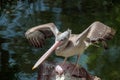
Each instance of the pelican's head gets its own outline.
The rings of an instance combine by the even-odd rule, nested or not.
[[[64,48],[64,47],[68,42],[69,36],[70,38],[71,30],[68,29],[68,30],[64,32],[59,34],[56,38],[56,40],[52,47],[38,60],[32,69],[36,69],[35,68],[39,66],[37,65],[40,65],[51,53],[55,50],[59,48]]]
[[[71,30],[69,29],[65,31],[57,36],[56,41],[56,42],[60,42],[62,44],[60,45],[64,45],[68,43],[69,38],[71,34]]]

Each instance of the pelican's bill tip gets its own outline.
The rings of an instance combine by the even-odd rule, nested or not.
[[[32,67],[32,70],[36,69],[34,68],[36,67]]]

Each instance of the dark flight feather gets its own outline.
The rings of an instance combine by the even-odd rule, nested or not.
[[[91,29],[90,27],[90,32],[89,32],[87,37],[89,41],[93,43],[97,43],[101,42],[102,43],[104,48],[107,49],[108,47],[106,41],[112,39],[115,34],[115,30],[107,26],[100,22],[94,22],[91,26],[90,24]]]
[[[33,27],[26,31],[25,35],[29,42],[35,47],[43,47],[45,43],[45,41],[46,39],[52,37],[53,36],[57,37],[56,36],[59,32],[59,31],[55,25],[54,23],[48,23],[46,24],[45,24]]]

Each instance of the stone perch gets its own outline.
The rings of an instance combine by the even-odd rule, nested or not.
[[[80,71],[76,72],[72,73],[74,72],[72,72],[75,66],[74,64],[69,63],[65,63],[63,67],[61,64],[52,63],[44,62],[45,63],[41,63],[43,64],[39,67],[38,76],[37,80],[101,80],[99,77],[95,76],[94,76],[90,74],[82,67],[78,67],[78,70]]]

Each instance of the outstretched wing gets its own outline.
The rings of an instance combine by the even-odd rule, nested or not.
[[[78,40],[83,41],[85,40],[89,43],[95,43],[102,42],[104,47],[106,48],[107,47],[106,40],[112,39],[115,34],[115,30],[107,26],[100,22],[97,21],[92,24],[84,31],[79,35]]]
[[[44,45],[45,41],[45,39],[49,38],[53,36],[55,36],[56,37],[59,32],[59,31],[56,26],[52,23],[48,23],[46,24],[40,25],[32,28],[28,30],[25,34],[26,37],[31,44],[36,47],[42,47]]]
[[[96,41],[107,40],[112,39],[115,34],[115,30],[107,26],[102,23],[98,22],[93,23],[91,26],[90,24],[91,28],[88,35],[87,34],[87,38],[91,39],[90,40],[90,41],[95,42]]]

